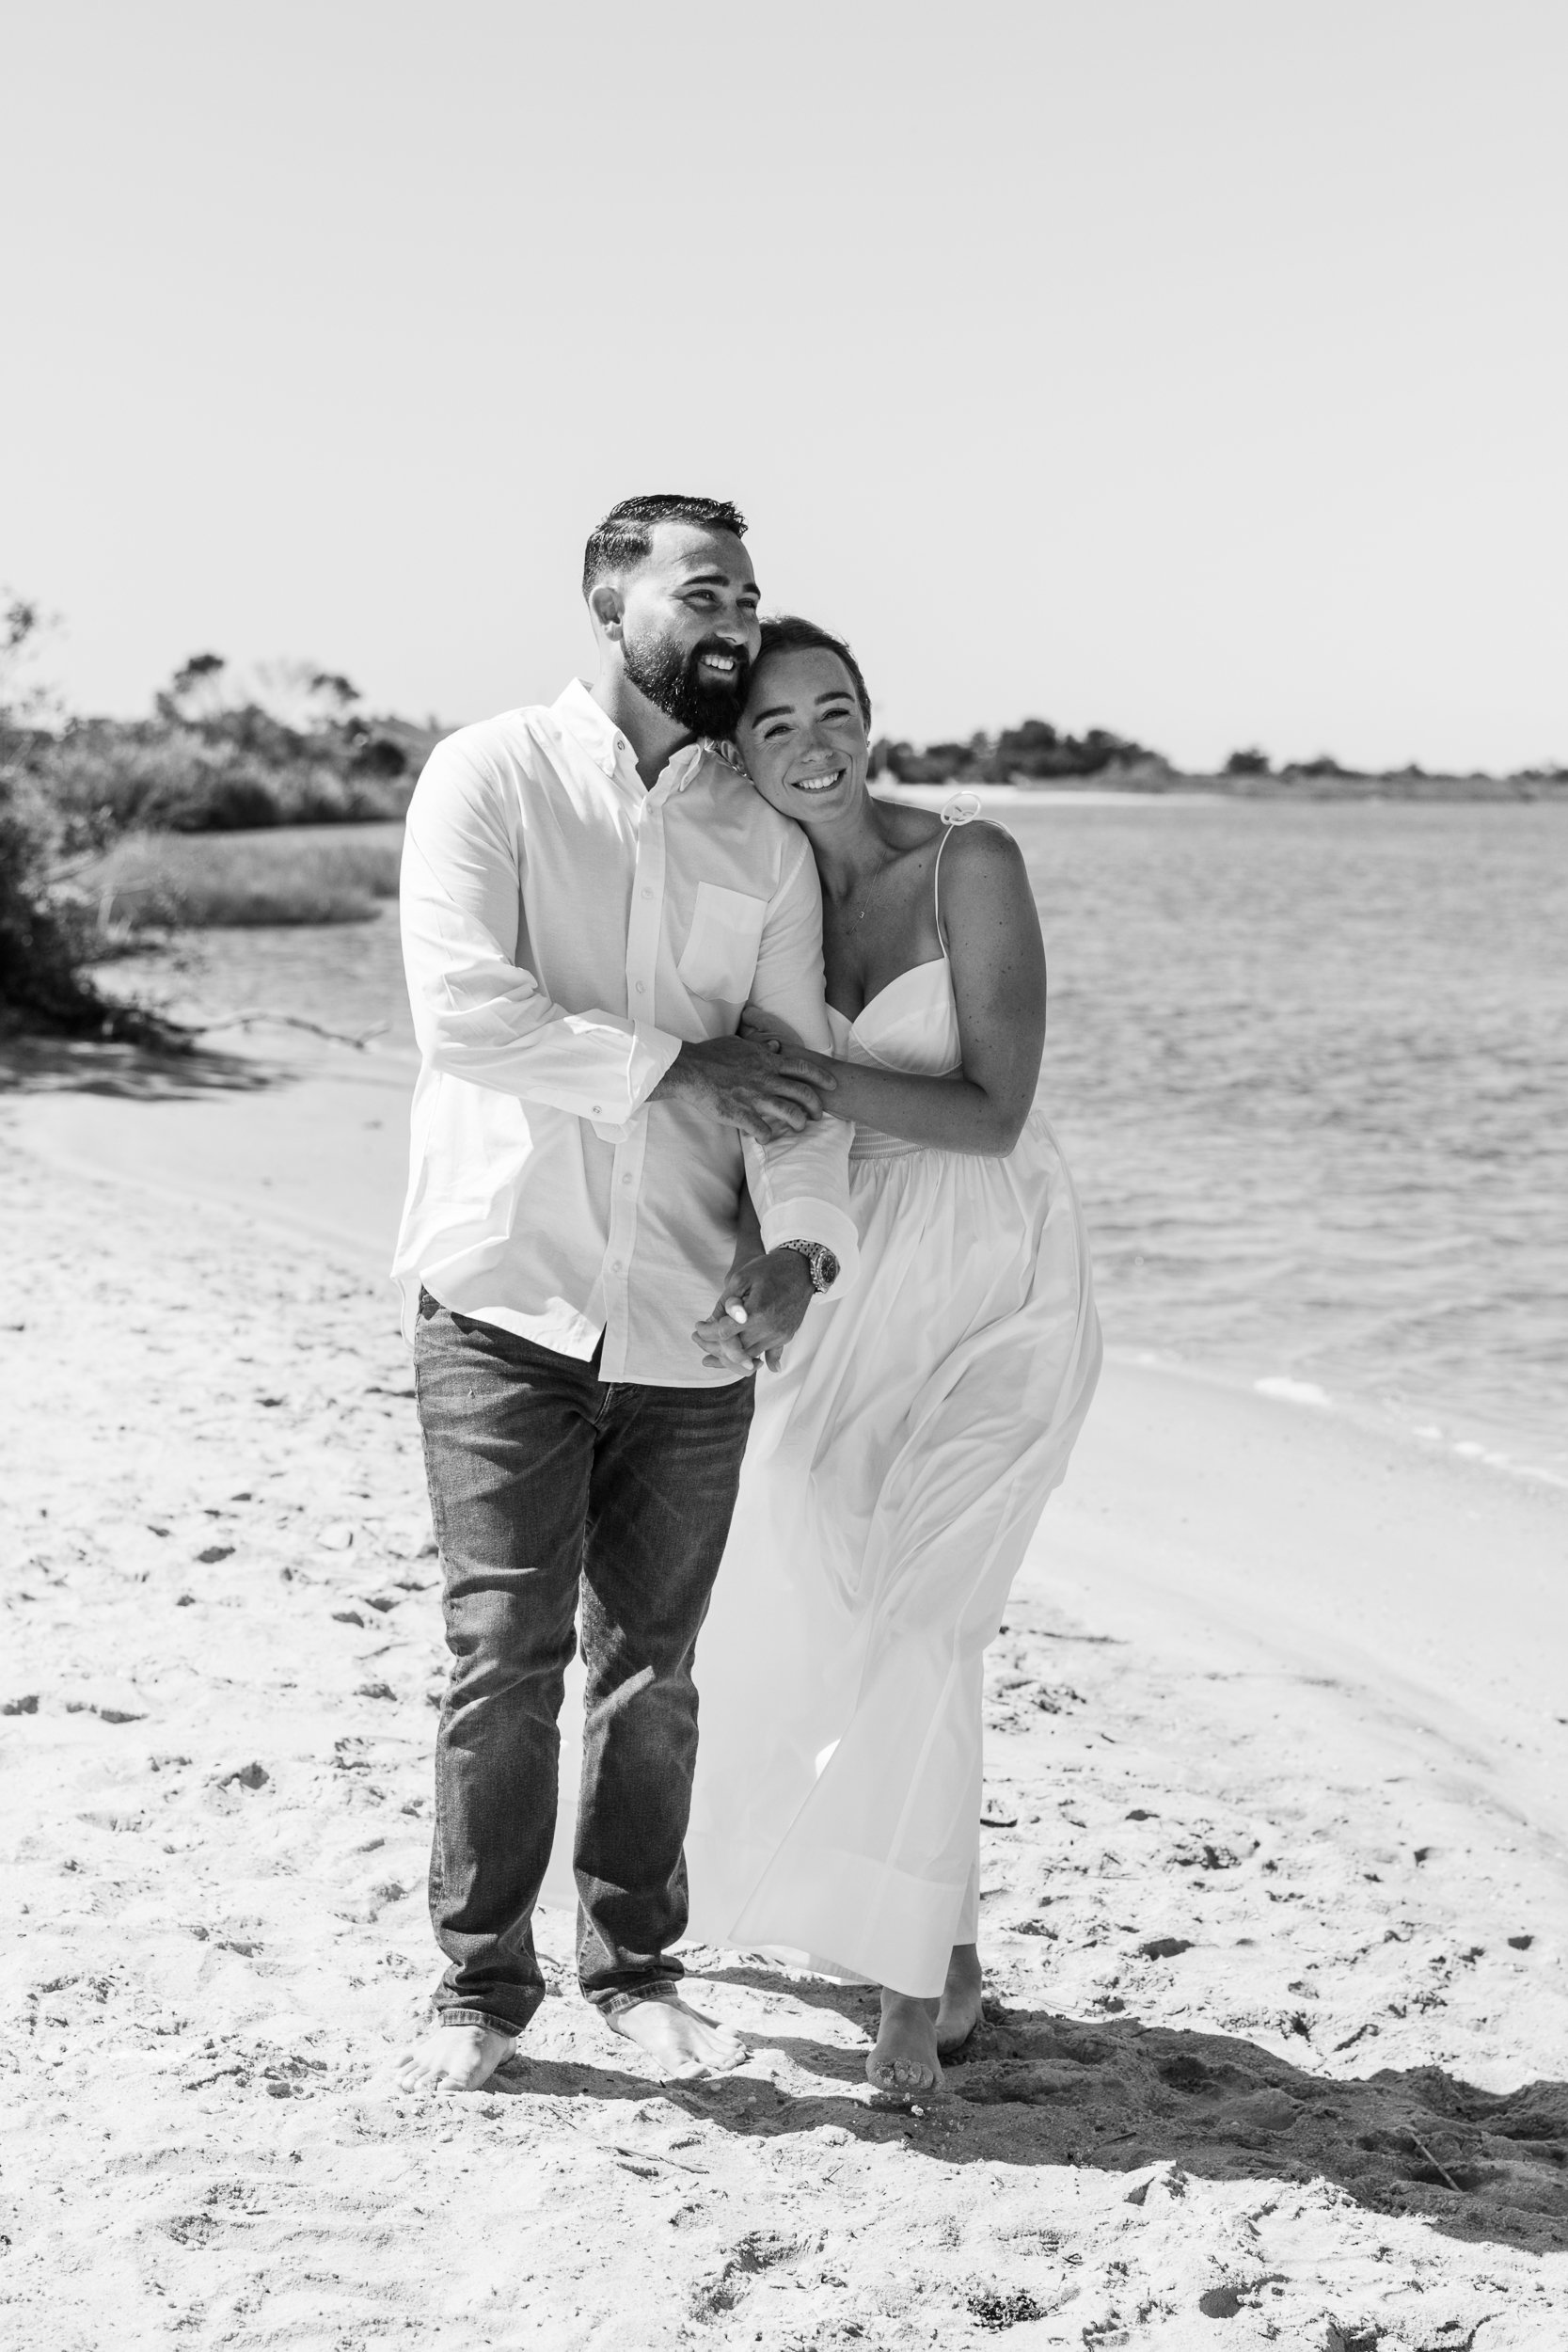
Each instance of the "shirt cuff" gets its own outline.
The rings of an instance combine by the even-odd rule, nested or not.
[[[768,1210],[759,1219],[764,1250],[770,1250],[792,1239],[826,1245],[839,1263],[839,1276],[825,1295],[834,1298],[844,1295],[855,1283],[859,1269],[858,1235],[852,1218],[832,1204],[807,1196],[796,1198]]]
[[[629,1071],[629,1116],[633,1116],[643,1107],[654,1088],[675,1061],[685,1041],[679,1037],[659,1030],[651,1025],[639,1022],[634,1024],[635,1041]]]
[[[597,1136],[611,1144],[623,1140],[632,1120],[645,1107],[652,1091],[676,1059],[685,1040],[641,1022],[633,1024],[633,1042],[626,1073],[627,1102],[624,1121],[590,1120]]]

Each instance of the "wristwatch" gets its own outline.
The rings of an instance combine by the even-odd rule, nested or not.
[[[823,1295],[837,1281],[840,1268],[836,1256],[826,1244],[800,1239],[789,1239],[778,1245],[781,1248],[798,1253],[807,1261],[814,1293]]]

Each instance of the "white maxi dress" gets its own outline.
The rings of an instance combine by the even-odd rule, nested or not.
[[[1011,1583],[1087,1412],[1101,1363],[1087,1238],[1075,1190],[1047,1120],[1037,1105],[1006,1158],[942,1152],[858,1129],[849,1169],[862,1273],[847,1299],[815,1303],[779,1374],[763,1373],[728,1548],[697,1649],[701,1740],[688,1851],[693,1939],[744,1949],[783,1950],[832,1971],[919,1996],[941,1994],[953,1945],[976,1941],[984,1650],[998,1631]],[[929,1075],[956,1071],[962,1057],[946,955],[901,974],[851,1022],[831,1013],[838,1057]]]

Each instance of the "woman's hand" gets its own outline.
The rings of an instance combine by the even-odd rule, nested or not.
[[[733,1269],[711,1315],[694,1328],[692,1339],[704,1350],[703,1362],[711,1368],[754,1372],[760,1360],[775,1371],[781,1368],[783,1348],[800,1328],[814,1294],[809,1263],[799,1250],[775,1249]]]
[[[801,1045],[793,1038],[778,1031],[766,1016],[748,1010],[741,1018],[738,1034],[745,1041],[765,1045],[775,1055],[788,1054],[792,1062],[805,1064],[811,1077],[824,1081],[836,1091],[845,1067],[832,1057]],[[829,1117],[846,1115],[835,1111],[831,1101],[823,1099],[823,1114]]]

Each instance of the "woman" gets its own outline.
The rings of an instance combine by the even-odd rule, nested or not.
[[[960,796],[937,817],[871,798],[867,788],[869,697],[849,648],[807,622],[767,623],[736,744],[756,791],[808,832],[823,884],[825,979],[835,1044],[831,1114],[855,1122],[850,1175],[862,1274],[847,1299],[816,1302],[778,1370],[759,1375],[757,1409],[723,1569],[698,1651],[703,1732],[689,1851],[694,1937],[754,1948],[782,1947],[882,1987],[880,2026],[866,2072],[875,2087],[905,2096],[941,2084],[940,2056],[965,2042],[981,2014],[977,1929],[983,1656],[1047,1497],[1062,1476],[1098,1378],[1101,1352],[1083,1217],[1051,1130],[1034,1101],[1045,1030],[1046,971],[1038,923],[1019,848]],[[777,1353],[775,1333],[744,1318],[753,1222],[722,1298],[698,1336],[721,1359]]]

